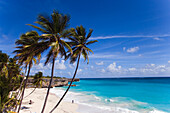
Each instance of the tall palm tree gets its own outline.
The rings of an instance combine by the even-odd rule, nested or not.
[[[28,70],[25,82],[24,83],[24,87],[22,93],[20,102],[18,110],[18,113],[19,113],[21,106],[24,94],[24,93],[26,86],[30,71],[34,61],[35,65],[36,63],[36,57],[39,61],[41,57],[41,55],[39,52],[38,54],[36,53],[37,49],[34,45],[38,43],[39,39],[39,36],[37,32],[36,31],[33,31],[29,32],[25,33],[27,34],[22,34],[20,38],[20,39],[15,42],[17,46],[16,48],[19,48],[13,52],[17,54],[16,55],[15,57],[18,61],[18,64],[22,65],[24,64],[26,68],[28,65]]]
[[[88,60],[87,63],[89,63],[89,59],[88,56],[89,52],[92,52],[93,54],[93,51],[87,47],[90,44],[97,42],[97,40],[92,41],[88,41],[88,40],[90,37],[93,31],[94,30],[90,29],[88,34],[86,36],[86,31],[84,27],[81,25],[82,26],[77,26],[76,29],[72,28],[71,31],[71,37],[68,38],[72,41],[68,43],[71,45],[73,52],[73,54],[69,53],[68,56],[70,59],[70,63],[74,63],[77,59],[77,65],[75,70],[74,75],[69,85],[69,86],[59,101],[56,105],[50,112],[51,113],[55,110],[69,90],[76,75],[78,68],[81,54],[82,55],[83,55],[85,61]]]
[[[49,49],[45,63],[45,65],[50,62],[52,62],[51,77],[47,92],[44,103],[41,113],[43,113],[45,109],[46,104],[48,97],[51,86],[51,85],[53,78],[54,69],[55,59],[58,57],[59,53],[61,57],[65,56],[66,54],[66,50],[65,52],[66,47],[70,52],[72,51],[71,47],[61,38],[65,38],[67,36],[68,32],[66,29],[68,27],[70,18],[69,17],[68,15],[64,15],[54,10],[51,16],[39,15],[36,22],[34,22],[38,24],[38,26],[33,25],[29,24],[27,24],[37,29],[42,32],[42,36],[43,36],[42,40],[43,41],[38,44],[45,43],[41,46],[44,47],[44,51],[48,49]]]

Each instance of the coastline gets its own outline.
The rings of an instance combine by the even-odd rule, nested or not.
[[[76,83],[77,87],[78,88],[74,88],[74,87],[69,91],[67,95],[64,99],[64,101],[71,102],[72,98],[77,105],[78,103],[78,107],[77,111],[81,113],[168,113],[165,111],[163,111],[154,107],[147,103],[146,102],[134,100],[126,97],[110,97],[112,98],[96,95],[97,92],[89,91],[86,90],[81,87],[82,83],[84,87],[83,81],[82,80],[81,85],[79,81],[77,85]],[[56,87],[52,89],[49,91],[60,97],[61,97],[65,90],[65,87]],[[95,88],[98,87],[98,84],[96,87],[94,86]],[[113,92],[108,92],[111,93]],[[92,85],[91,83],[90,85]],[[87,87],[89,87],[88,85]]]
[[[23,109],[19,112],[22,113],[30,113],[31,110],[31,113],[39,113],[41,111],[44,101],[47,90],[47,88],[36,88],[36,89],[32,94],[27,97],[23,99],[23,102],[21,107],[24,107],[22,106],[29,108],[27,109]],[[60,105],[54,112],[54,113],[58,112],[56,113],[80,113],[78,112],[77,112],[78,106],[79,105],[74,103],[63,101],[62,101]],[[55,95],[55,94],[50,92],[47,103],[45,111],[45,113],[47,113],[55,106],[59,99],[60,98]],[[25,92],[25,96],[26,96],[35,88],[26,88]],[[30,100],[34,103],[30,104],[29,105]]]
[[[147,103],[143,103],[138,101],[133,100],[131,101],[121,101],[121,99],[126,99],[124,98],[118,97],[120,98],[104,98],[96,95],[91,92],[79,91],[78,92],[73,90],[71,91],[69,91],[67,95],[61,103],[59,107],[53,112],[56,113],[167,113],[148,106]],[[37,88],[34,93],[29,96],[23,100],[23,102],[22,106],[30,107],[27,109],[21,110],[21,113],[38,113],[41,111],[46,93],[47,89],[48,88]],[[61,97],[65,90],[65,89],[61,87],[57,87],[55,88],[51,88],[50,92],[49,97],[45,111],[45,113],[47,113],[55,106],[59,99],[59,97]],[[32,88],[27,88],[26,91],[25,95],[27,95],[34,89]],[[138,106],[141,108],[133,110],[133,106]],[[32,100],[33,102],[33,104],[29,105],[29,101]],[[74,100],[74,104],[70,102],[73,100]]]

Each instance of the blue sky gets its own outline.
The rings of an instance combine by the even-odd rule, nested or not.
[[[81,61],[78,73],[78,77],[126,77],[163,76],[170,76],[170,10],[169,3],[170,5],[170,0],[101,0],[0,0],[0,50],[9,54],[13,56],[12,52],[15,48],[15,40],[18,39],[21,34],[34,29],[33,29],[25,24],[31,24],[35,21],[38,14],[51,14],[54,8],[55,9],[62,13],[71,15],[70,27],[75,27],[79,25],[83,25],[87,30],[91,27],[94,31],[91,39],[97,39],[99,42],[89,46],[94,52],[94,55],[89,55],[90,59],[90,63],[88,65],[81,58]],[[62,76],[71,77],[75,69],[75,65],[69,64],[69,61],[64,61],[58,58],[56,61],[55,76]],[[33,74],[39,71],[43,71],[45,75],[50,75],[50,64],[44,67],[43,64],[45,57],[45,53],[39,65],[33,67],[32,74]]]

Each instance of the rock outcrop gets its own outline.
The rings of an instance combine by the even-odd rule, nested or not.
[[[81,80],[79,78],[75,78],[73,81],[73,82],[77,82]],[[71,82],[72,79],[71,80],[69,77],[68,82]]]
[[[51,88],[54,87],[59,87],[68,86],[68,82],[71,82],[71,79],[65,78],[53,78],[52,85],[51,83]],[[42,84],[42,88],[48,88],[48,86],[50,82],[50,78],[44,78],[44,82]],[[27,87],[31,88],[29,87],[36,87],[33,85],[34,79],[30,78],[29,78],[27,83]],[[74,79],[74,82],[81,81],[78,79]],[[77,86],[75,84],[71,86]]]

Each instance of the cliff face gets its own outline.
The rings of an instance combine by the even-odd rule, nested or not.
[[[68,80],[64,79],[56,79],[54,78],[52,82],[51,87],[58,87],[67,86],[68,84]],[[50,80],[51,79],[45,79],[44,78],[45,82],[43,82],[43,86],[41,87],[46,88],[47,88],[49,84]]]
[[[58,87],[67,86],[68,84],[69,81],[70,83],[71,79],[64,78],[64,79],[53,78],[53,79],[52,83],[51,88],[54,87]],[[50,82],[50,78],[44,78],[45,83],[44,81],[42,84],[42,88],[48,88],[49,82]],[[27,87],[36,87],[32,84],[34,81],[34,80],[30,78],[29,78],[27,83],[28,83]],[[74,83],[76,81],[79,81],[79,79],[74,79]],[[74,84],[73,86],[75,86]]]

